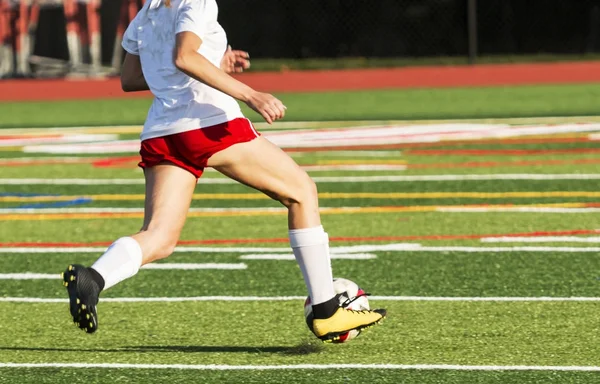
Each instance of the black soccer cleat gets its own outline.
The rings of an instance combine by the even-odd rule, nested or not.
[[[93,277],[94,271],[90,272],[90,268],[85,267],[81,265],[74,264],[68,266],[63,275],[63,285],[66,287],[69,297],[70,312],[74,322],[80,329],[84,330],[88,333],[94,333],[98,327],[98,321],[96,308],[102,288]]]

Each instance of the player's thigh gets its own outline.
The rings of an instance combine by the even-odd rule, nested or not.
[[[258,137],[252,141],[236,144],[213,155],[208,161],[208,166],[213,168],[233,179],[261,191],[278,200],[293,198],[300,194],[310,197],[316,194],[316,187],[308,175],[281,149],[263,137]]]
[[[142,229],[144,231],[157,231],[162,235],[178,235],[184,225],[196,184],[196,177],[189,172],[170,163],[161,163],[161,164],[145,169],[146,187],[144,222]]]

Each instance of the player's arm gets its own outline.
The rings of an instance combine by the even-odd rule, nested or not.
[[[276,120],[283,118],[285,114],[285,106],[277,99],[269,94],[258,92],[245,84],[235,79],[213,64],[197,51],[202,43],[201,39],[196,33],[185,31],[176,34],[176,48],[174,54],[174,62],[176,67],[189,76],[237,99],[244,102],[263,117],[269,124]]]
[[[121,82],[122,90],[126,92],[131,92],[149,90],[149,88],[144,77],[139,56],[128,53],[127,52],[125,58],[122,68],[121,75]]]

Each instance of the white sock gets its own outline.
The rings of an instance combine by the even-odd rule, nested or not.
[[[335,296],[329,251],[329,240],[327,234],[321,226],[311,228],[290,230],[289,235],[290,243],[297,262],[300,268],[313,305],[319,304],[329,300]]]
[[[104,289],[107,289],[124,280],[137,274],[142,264],[142,251],[140,246],[136,240],[131,237],[124,237],[115,241],[107,250],[92,266],[103,278],[105,282]]]

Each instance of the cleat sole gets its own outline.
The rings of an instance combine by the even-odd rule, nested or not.
[[[77,266],[69,265],[63,275],[63,284],[67,289],[69,297],[69,305],[73,323],[81,329],[91,334],[97,330],[97,320],[95,306],[93,305],[86,305],[81,301],[86,299],[80,297],[80,295],[77,284]]]

